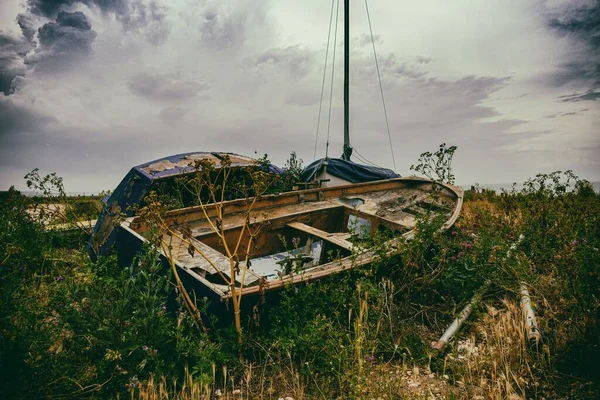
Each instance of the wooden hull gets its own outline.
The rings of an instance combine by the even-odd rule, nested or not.
[[[252,246],[251,263],[244,273],[236,274],[236,288],[242,288],[244,295],[263,294],[280,289],[289,284],[312,281],[353,268],[359,268],[369,264],[375,256],[374,250],[362,247],[363,238],[385,230],[395,234],[382,245],[389,255],[397,253],[399,241],[413,238],[418,215],[443,214],[445,221],[442,230],[451,227],[458,217],[462,207],[463,192],[461,188],[438,184],[423,178],[400,178],[388,180],[298,191],[260,197],[256,201],[250,213],[250,228],[254,231],[260,230]],[[211,226],[216,216],[216,208],[209,204],[204,211],[198,206],[169,211],[164,219],[174,234],[163,235],[164,247],[170,249],[163,257],[173,259],[181,274],[211,300],[218,299],[225,301],[231,297],[231,291],[222,277],[230,277],[232,262],[222,252],[223,246]],[[250,200],[242,199],[222,203],[224,239],[234,249],[247,218]],[[137,216],[123,222],[120,227],[120,243],[126,244],[131,259],[131,250],[145,242],[144,235],[146,228]],[[239,258],[243,261],[249,237],[246,230],[242,235]],[[184,240],[183,230],[191,233],[191,239]],[[190,241],[197,250],[190,252]]]

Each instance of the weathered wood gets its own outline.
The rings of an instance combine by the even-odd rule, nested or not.
[[[200,241],[193,238],[182,240],[182,232],[174,231],[174,234],[170,236],[164,235],[163,240],[166,246],[170,246],[171,250],[171,254],[177,265],[187,271],[194,271],[196,274],[201,275],[197,270],[205,271],[209,274],[217,274],[220,272],[226,276],[231,278],[231,264],[229,258],[216,250]],[[261,278],[249,269],[246,274],[244,285],[248,285],[254,283]],[[188,241],[194,246],[194,251],[190,252],[190,247]],[[235,278],[240,284],[241,273]]]
[[[297,222],[293,222],[286,225],[290,227],[304,232],[308,234],[329,242],[347,250],[352,251],[353,245],[352,243],[332,233],[327,232],[307,225],[303,223]]]
[[[165,221],[172,229],[181,230],[185,227],[192,231],[193,243],[214,263],[215,267],[199,254],[189,255],[187,244],[177,243],[176,263],[202,284],[210,288],[223,299],[230,297],[229,289],[215,275],[219,271],[228,277],[231,272],[231,262],[224,254],[223,240],[231,251],[242,233],[241,243],[237,256],[242,261],[249,249],[252,259],[287,251],[284,245],[297,237],[307,248],[312,245],[311,238],[323,240],[322,254],[319,264],[296,273],[278,278],[269,273],[270,281],[266,281],[251,270],[246,271],[243,294],[260,293],[282,288],[285,284],[318,279],[345,270],[370,264],[377,255],[372,250],[358,248],[349,241],[348,220],[350,215],[368,219],[373,234],[383,226],[402,235],[383,244],[387,256],[399,252],[400,242],[411,239],[415,231],[415,217],[403,210],[407,207],[414,206],[421,202],[430,200],[436,204],[453,204],[443,229],[452,225],[458,217],[462,204],[462,190],[448,185],[440,185],[426,179],[416,178],[399,178],[389,180],[291,192],[257,198],[252,208],[250,222],[247,218],[252,199],[233,200],[220,203],[223,220],[218,222],[223,228],[223,239],[216,233],[211,225],[217,225],[215,205],[209,205],[204,208],[197,206],[168,212]],[[254,235],[253,248],[248,249],[249,234],[241,229],[248,223]],[[147,229],[134,219],[130,219],[131,227],[138,234]],[[339,259],[330,260],[327,247],[340,251]],[[351,206],[344,200],[350,198],[362,200]],[[432,194],[435,185],[435,198]]]

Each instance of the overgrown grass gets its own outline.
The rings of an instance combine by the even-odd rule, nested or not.
[[[48,232],[27,213],[28,201],[13,191],[0,203],[0,372],[0,392],[10,398],[68,397],[161,399],[234,398],[461,398],[465,399],[544,398],[596,398],[600,396],[598,368],[600,329],[600,196],[568,172],[536,176],[518,193],[469,192],[459,222],[445,233],[435,234],[439,222],[422,220],[415,240],[404,244],[400,256],[380,259],[369,268],[351,271],[308,285],[287,288],[273,305],[257,301],[255,312],[244,316],[244,341],[240,349],[234,327],[206,317],[206,332],[180,306],[167,270],[163,272],[151,248],[129,268],[120,269],[112,256],[90,264],[83,249],[84,239],[64,245],[54,232]],[[457,337],[443,353],[432,349],[430,343],[439,337],[451,320],[485,282],[490,283],[481,303]],[[537,346],[526,341],[518,291],[520,281],[528,284],[543,337]],[[525,238],[506,256],[520,234]],[[200,300],[197,305],[203,310],[207,306]]]

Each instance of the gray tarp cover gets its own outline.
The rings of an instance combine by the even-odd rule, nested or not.
[[[328,173],[337,177],[353,183],[357,183],[396,178],[402,177],[389,169],[379,167],[363,165],[357,163],[336,158],[322,158],[308,165],[303,171],[300,177],[303,182],[309,182],[314,180],[323,170],[326,165]]]

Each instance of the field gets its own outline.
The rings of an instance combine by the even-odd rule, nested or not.
[[[453,228],[438,234],[436,222],[422,218],[415,240],[404,243],[399,256],[378,259],[372,266],[307,285],[287,288],[274,303],[258,301],[243,318],[243,340],[240,344],[230,316],[202,315],[200,322],[184,308],[171,282],[171,276],[158,264],[156,251],[150,248],[129,268],[119,268],[113,255],[92,263],[85,252],[86,230],[62,231],[45,229],[31,209],[56,199],[23,197],[15,190],[3,194],[0,207],[0,392],[7,398],[247,399],[252,398],[335,399],[600,399],[600,219],[600,195],[586,182],[566,171],[529,179],[520,190],[501,193],[476,189],[467,191],[461,217]],[[442,352],[431,347],[474,294],[481,298],[463,327]],[[528,339],[519,289],[523,283],[529,291],[541,335],[540,341]],[[99,206],[99,199],[63,199],[68,205],[65,218],[92,219]],[[207,307],[202,299],[196,299],[201,314]]]

